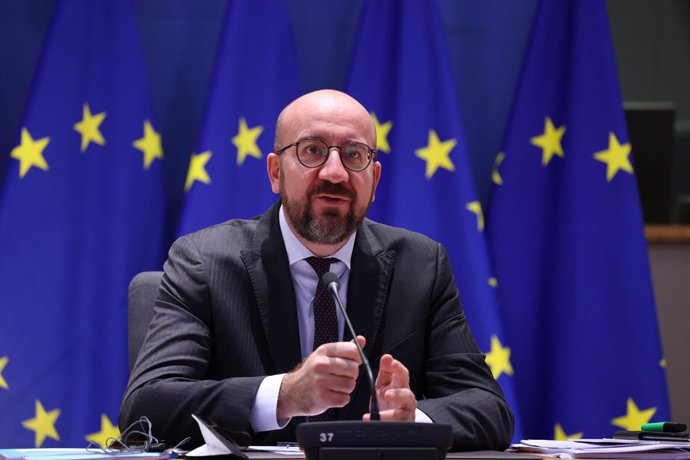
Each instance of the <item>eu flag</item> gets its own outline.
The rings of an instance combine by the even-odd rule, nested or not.
[[[501,300],[501,311],[512,352],[514,375],[526,434],[532,437],[609,437],[618,429],[639,430],[642,423],[668,418],[667,396],[660,342],[630,144],[627,134],[604,0],[544,0],[539,5],[502,153],[498,155],[493,176],[494,184],[487,227]]]
[[[128,373],[127,332],[127,288],[133,274],[160,266],[163,212],[161,172],[162,148],[153,120],[144,63],[131,3],[119,0],[93,2],[68,0],[56,3],[52,25],[46,40],[16,147],[9,153],[11,157],[0,206],[0,417],[0,447],[85,447],[91,440],[103,445],[108,438],[119,436],[115,424]]]
[[[377,133],[377,158],[382,164],[382,177],[376,192],[376,200],[368,214],[375,220],[421,232],[445,245],[454,269],[463,307],[481,350],[487,352],[487,362],[504,391],[517,419],[518,410],[512,391],[511,345],[504,335],[498,314],[495,291],[484,232],[484,216],[472,181],[470,160],[466,146],[452,78],[448,53],[438,3],[419,0],[373,0],[365,3],[352,60],[348,91],[371,111]],[[516,423],[516,437],[520,432],[519,423]]]
[[[298,74],[287,7],[283,0],[232,0],[228,6],[198,147],[191,156],[185,186],[186,195],[178,231],[182,235],[231,218],[249,218],[264,212],[277,197],[272,194],[267,176],[265,156],[273,150],[273,137],[276,118],[283,107],[299,95]]]

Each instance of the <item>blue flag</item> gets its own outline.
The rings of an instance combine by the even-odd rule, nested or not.
[[[493,279],[484,233],[484,216],[472,181],[470,159],[466,146],[459,109],[457,105],[446,41],[438,3],[419,0],[374,0],[365,3],[352,60],[348,91],[371,111],[377,133],[377,159],[382,163],[382,175],[369,216],[375,220],[421,232],[445,245],[453,266],[462,304],[481,350],[487,353],[487,362],[504,391],[516,417],[516,437],[520,437],[520,428],[512,385],[511,346],[504,336],[498,313]]]
[[[129,281],[137,272],[160,267],[164,202],[161,175],[162,148],[159,135],[155,132],[142,52],[130,2],[118,0],[93,2],[65,0],[57,3],[16,147],[9,154],[11,158],[0,204],[0,415],[0,447],[86,447],[91,440],[103,445],[108,437],[118,437],[117,416],[128,373],[127,328],[127,293]]]
[[[516,387],[523,412],[523,424],[526,436],[562,439],[566,437],[609,437],[618,429],[639,430],[642,423],[668,418],[667,394],[655,308],[637,190],[604,0],[543,1],[539,6],[502,152],[498,155],[493,176],[494,183],[487,227],[502,305],[501,312],[511,346]]]
[[[277,198],[271,191],[267,174],[265,156],[272,151],[275,122],[280,110],[299,95],[298,71],[291,38],[292,34],[287,7],[283,1],[257,0],[232,0],[228,6],[201,134],[197,149],[191,156],[185,185],[186,195],[178,231],[182,235],[233,218],[249,218],[264,212]]]

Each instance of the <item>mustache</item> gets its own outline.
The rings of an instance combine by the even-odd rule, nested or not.
[[[319,194],[326,194],[346,196],[354,201],[355,196],[354,192],[341,184],[334,183],[328,182],[324,182],[324,183],[314,187],[309,192],[308,196],[311,198]]]

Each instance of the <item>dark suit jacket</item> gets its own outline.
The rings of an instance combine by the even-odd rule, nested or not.
[[[264,376],[291,371],[301,360],[297,314],[288,261],[278,221],[279,202],[258,219],[229,221],[178,239],[170,250],[152,321],[130,378],[121,408],[120,425],[122,429],[144,414],[152,421],[154,436],[173,442],[192,435],[191,447],[203,442],[191,414],[208,417],[240,444],[273,444],[279,440],[294,440],[295,419],[284,430],[255,434],[248,421],[258,388]],[[474,340],[463,313],[447,255],[440,244],[415,233],[365,220],[357,234],[351,262],[347,309],[357,333],[367,337],[365,351],[377,374],[379,356],[389,352],[409,369],[411,388],[419,399],[418,407],[436,422],[453,425],[453,446],[457,449],[505,449],[512,438],[514,419]],[[337,410],[339,419],[360,419],[368,410],[369,386],[362,371],[348,406]]]

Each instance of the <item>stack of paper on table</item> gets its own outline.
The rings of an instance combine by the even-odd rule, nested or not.
[[[511,445],[511,450],[517,452],[528,453],[560,458],[615,459],[690,460],[690,442],[686,441],[675,442],[657,441],[646,441],[615,439],[584,439],[580,440],[557,441],[549,440],[523,440],[519,443]]]

